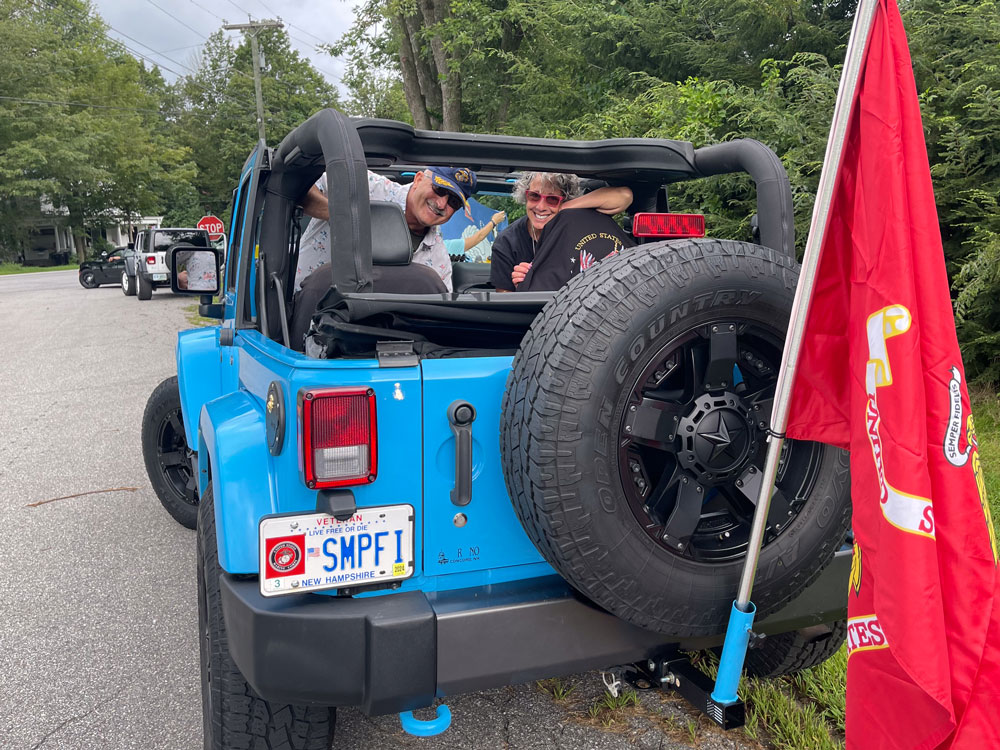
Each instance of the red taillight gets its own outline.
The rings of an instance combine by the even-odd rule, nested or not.
[[[146,261],[145,261],[147,265],[153,265],[157,262],[155,256],[150,255],[146,257]]]
[[[695,214],[657,213],[637,213],[633,218],[633,235],[637,237],[665,237],[669,238],[700,237],[705,236],[705,229],[704,216]]]
[[[377,444],[375,395],[373,389],[352,387],[308,390],[301,394],[301,417],[303,440],[302,448],[305,483],[312,489],[364,484],[374,481],[377,467]]]

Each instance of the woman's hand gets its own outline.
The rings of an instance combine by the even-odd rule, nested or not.
[[[531,268],[532,264],[528,262],[523,262],[518,264],[513,268],[512,277],[512,281],[515,287],[523,282],[528,272]]]
[[[506,215],[504,211],[499,211],[492,216],[491,221],[495,228],[506,219]]]

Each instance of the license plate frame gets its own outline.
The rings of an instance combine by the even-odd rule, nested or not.
[[[366,588],[374,585],[401,582],[414,574],[415,523],[413,506],[408,504],[359,508],[347,521],[339,521],[327,513],[297,513],[269,515],[261,518],[258,528],[259,584],[261,595],[267,597],[342,588]],[[350,571],[344,568],[349,558],[351,563]],[[363,547],[364,537],[368,545]]]

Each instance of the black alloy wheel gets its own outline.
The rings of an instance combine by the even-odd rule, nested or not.
[[[91,270],[85,270],[80,272],[79,277],[80,284],[85,288],[90,289],[96,288],[100,285],[96,280],[95,273]]]
[[[746,552],[766,456],[766,441],[782,348],[782,332],[769,326],[741,321],[721,320],[705,324],[670,342],[656,353],[631,386],[619,428],[618,465],[621,483],[631,511],[646,533],[659,545],[674,554],[701,562],[715,562],[741,558]],[[819,445],[786,441],[781,455],[764,538],[766,546],[795,518],[810,494],[822,464]]]
[[[189,448],[185,434],[177,380],[175,375],[162,382],[150,396],[144,413],[141,430],[143,454],[148,476],[155,492],[164,508],[183,526],[193,529],[196,525],[199,499],[197,482],[192,473],[191,464],[192,452]]]

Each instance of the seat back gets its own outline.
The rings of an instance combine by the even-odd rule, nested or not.
[[[396,203],[384,201],[370,201],[371,219],[372,259],[373,265],[388,266],[398,266],[407,265],[411,262],[413,251],[410,232],[405,219],[403,208]]]

